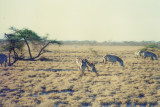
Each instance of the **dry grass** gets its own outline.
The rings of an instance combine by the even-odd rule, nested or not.
[[[9,106],[26,106],[51,107],[55,106],[64,107],[92,106],[95,107],[104,106],[119,107],[120,105],[123,107],[127,107],[127,105],[135,105],[140,106],[142,105],[147,107],[151,106],[160,107],[160,61],[154,61],[138,59],[134,58],[134,52],[142,47],[126,46],[76,46],[71,45],[72,46],[51,46],[47,49],[53,52],[46,53],[42,56],[41,60],[35,61],[19,61],[11,67],[0,67],[0,106],[8,107]],[[75,61],[76,56],[77,57],[89,58],[89,61],[98,62],[98,64],[96,64],[96,68],[99,74],[98,78],[95,73],[85,71],[85,76],[80,76],[81,72],[77,68]],[[107,54],[107,53],[117,55],[124,60],[124,70],[118,63],[114,64],[109,63],[104,66],[102,63],[103,56]]]

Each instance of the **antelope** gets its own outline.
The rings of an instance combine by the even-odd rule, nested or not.
[[[158,60],[158,57],[156,56],[157,55],[151,52],[145,51],[147,52],[143,52],[142,55],[144,59],[147,57],[151,57],[151,60],[154,60],[155,57],[155,60]],[[154,58],[153,59],[153,57],[154,57]]]
[[[2,68],[2,64],[5,63],[5,67],[6,67],[7,61],[7,56],[4,54],[0,54],[0,63]]]
[[[94,63],[90,63],[87,59],[77,58],[76,59],[76,63],[78,67],[78,68],[82,73],[83,76],[84,74],[85,69],[86,67],[89,73],[89,71],[88,66],[92,68],[92,71],[96,73],[97,77],[98,75],[98,74],[96,70],[95,65]]]
[[[120,65],[124,67],[123,60],[116,56],[112,55],[107,55],[103,57],[103,61],[104,65],[107,61],[112,62],[112,64],[116,62],[117,60],[120,64]]]
[[[144,51],[139,51],[135,52],[135,56],[138,60],[138,57],[141,57],[143,52]]]

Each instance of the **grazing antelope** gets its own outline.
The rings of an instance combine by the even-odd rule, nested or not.
[[[151,60],[154,60],[155,57],[155,60],[158,60],[158,57],[156,56],[157,55],[151,52],[145,51],[147,52],[143,52],[142,55],[144,59],[147,57],[151,57]],[[154,57],[154,58],[153,59],[153,57]]]
[[[95,67],[95,64],[91,63],[86,59],[78,58],[76,58],[76,62],[78,67],[81,72],[82,70],[82,75],[84,75],[85,68],[87,67],[87,68],[89,72],[88,66],[92,68],[92,71],[96,73],[97,77],[98,75],[98,74]]]
[[[104,55],[103,61],[104,65],[107,61],[112,62],[112,64],[116,62],[117,60],[120,64],[120,65],[124,67],[123,60],[116,56],[112,55],[106,55],[105,57]]]
[[[138,57],[141,57],[143,52],[144,51],[139,51],[135,52],[135,56],[138,60]]]
[[[6,67],[7,61],[7,56],[4,54],[0,54],[0,63],[2,68],[2,64],[5,63],[5,67]]]

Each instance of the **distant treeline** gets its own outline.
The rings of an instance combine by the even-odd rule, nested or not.
[[[104,46],[102,45],[115,46],[144,46],[152,44],[156,44],[156,45],[160,46],[160,41],[157,42],[153,41],[139,41],[141,42],[133,41],[125,41],[121,42],[107,41],[101,42],[93,41],[89,41],[85,40],[87,41],[62,41],[64,45],[98,45],[102,46],[100,45]]]
[[[102,42],[92,41],[86,40],[84,41],[60,41],[65,45],[92,45],[90,46],[95,45],[97,45],[102,46],[100,45],[104,46],[102,45],[115,46],[144,46],[152,44],[156,44],[156,45],[160,46],[160,41],[157,42],[153,41],[125,41],[121,42],[107,41]],[[2,39],[0,39],[0,43],[4,43],[4,40]]]

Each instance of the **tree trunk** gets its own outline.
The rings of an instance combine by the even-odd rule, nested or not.
[[[8,66],[11,66],[18,61],[18,54],[16,53],[14,48],[13,48],[9,50],[9,62]],[[11,64],[10,58],[12,58],[10,56],[13,50],[14,54],[14,60]]]
[[[32,55],[31,52],[30,47],[26,39],[24,38],[26,44],[28,48],[29,56],[30,54],[30,59],[32,59]]]
[[[9,50],[9,62],[8,66],[11,66],[10,56],[11,52],[11,50]]]

